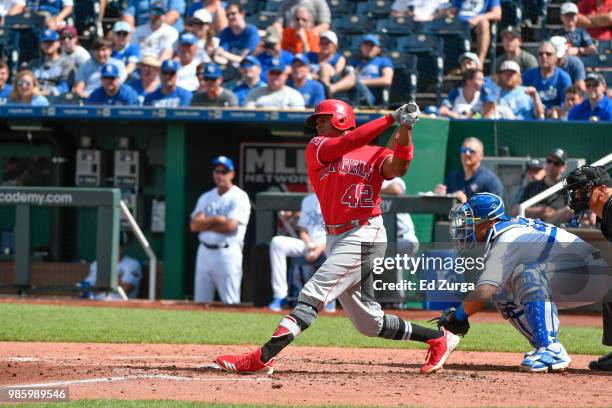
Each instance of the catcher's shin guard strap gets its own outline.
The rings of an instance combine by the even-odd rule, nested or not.
[[[402,319],[395,315],[385,314],[383,317],[383,325],[381,330],[378,336],[384,338],[394,340],[406,340],[410,338],[412,333],[412,327],[411,323]]]

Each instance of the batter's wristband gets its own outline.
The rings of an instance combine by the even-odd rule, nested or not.
[[[463,321],[467,319],[468,317],[465,312],[462,304],[460,307],[456,310],[455,314],[455,318],[460,321]]]
[[[414,145],[406,146],[398,144],[397,143],[394,149],[394,156],[400,159],[402,159],[408,161],[412,160],[414,155]]]

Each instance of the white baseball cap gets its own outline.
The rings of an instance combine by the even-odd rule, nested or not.
[[[561,15],[570,14],[578,14],[579,12],[578,8],[576,4],[571,2],[566,2],[561,5],[560,13]]]
[[[554,36],[549,39],[550,42],[554,47],[556,51],[556,58],[560,58],[564,57],[567,51],[567,40],[565,37],[559,36]]]
[[[505,60],[501,65],[499,69],[500,73],[504,71],[512,71],[516,72],[520,74],[522,72],[518,63],[512,60]]]
[[[465,58],[469,59],[475,62],[479,65],[480,65],[480,60],[478,56],[474,53],[470,52],[465,52],[459,57],[458,62],[461,63]]]
[[[337,47],[338,45],[338,38],[336,34],[332,31],[323,31],[325,32],[321,32],[319,36],[321,38],[325,38],[336,45]]]
[[[124,31],[130,33],[133,31],[133,30],[130,24],[124,21],[118,21],[114,24],[113,28],[113,32],[120,32]]]
[[[204,9],[199,9],[193,13],[193,18],[200,20],[201,22],[211,24],[213,20],[212,14],[208,11]]]

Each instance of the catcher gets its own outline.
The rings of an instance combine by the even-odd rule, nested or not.
[[[477,241],[484,243],[485,266],[478,280],[476,289],[468,295],[459,308],[446,310],[438,320],[438,325],[456,334],[465,335],[469,329],[468,317],[480,311],[490,298],[501,313],[531,344],[536,349],[526,353],[520,365],[521,370],[531,372],[563,371],[570,366],[571,360],[563,345],[558,341],[559,322],[557,307],[573,307],[596,302],[604,297],[610,285],[606,264],[602,261],[599,251],[567,231],[532,219],[521,217],[511,219],[505,214],[503,201],[498,196],[488,193],[475,194],[465,203],[454,206],[450,213],[450,233],[454,246],[461,251],[471,249]]]

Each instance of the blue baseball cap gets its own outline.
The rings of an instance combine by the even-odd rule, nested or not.
[[[364,35],[361,42],[362,44],[368,42],[369,42],[375,45],[376,46],[380,46],[380,40],[375,35],[371,34],[366,34],[368,35]]]
[[[204,66],[204,68],[202,74],[205,79],[217,79],[223,76],[222,71],[219,65],[213,63],[209,63]]]
[[[303,64],[305,65],[309,65],[310,63],[310,62],[306,55],[299,53],[297,55],[296,53],[292,61],[292,64],[298,61]]]
[[[223,165],[226,169],[230,171],[234,171],[234,166],[233,161],[229,158],[225,156],[219,156],[213,160],[213,166]]]
[[[198,40],[194,34],[187,32],[180,35],[179,39],[179,43],[180,45],[187,44],[192,45],[196,44]]]
[[[117,66],[113,64],[107,63],[101,69],[101,78],[116,78],[120,77],[120,75],[119,70]]]
[[[248,56],[247,56],[241,61],[240,66],[244,67],[259,66],[261,67],[261,63],[260,62],[256,57],[250,55]]]
[[[165,14],[166,12],[166,6],[164,2],[158,1],[156,2],[155,2],[150,5],[149,12],[152,14]]]
[[[277,58],[273,58],[268,61],[266,66],[268,71],[271,71],[284,72],[285,68],[285,64],[284,63],[281,59]]]
[[[170,59],[163,61],[162,65],[161,66],[161,71],[164,72],[176,72],[180,69],[180,65],[178,61]]]
[[[47,30],[42,31],[40,35],[40,41],[43,42],[54,42],[59,40],[59,35],[56,31],[49,29],[45,29]]]

